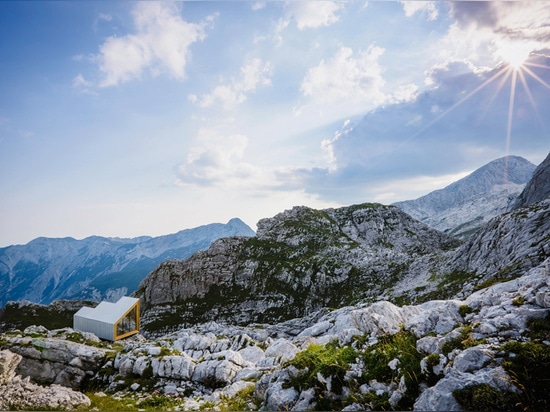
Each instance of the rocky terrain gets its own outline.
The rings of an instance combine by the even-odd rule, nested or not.
[[[19,385],[38,385],[29,381],[52,385],[46,388],[54,392],[61,389],[56,385],[79,387],[87,396],[56,406],[69,408],[76,404],[101,406],[107,397],[120,409],[151,409],[195,410],[216,408],[230,410],[405,410],[494,410],[497,405],[501,409],[544,410],[549,408],[548,375],[550,366],[550,258],[517,278],[476,292],[464,299],[436,300],[417,305],[398,306],[386,301],[321,311],[282,323],[235,326],[210,322],[164,334],[132,337],[118,344],[109,344],[68,328],[50,331],[40,326],[3,334],[0,371],[14,371],[19,377],[9,377],[0,400],[12,408],[26,408],[25,398],[12,396],[9,388]],[[14,351],[22,357],[23,361],[12,361]],[[51,400],[69,395],[52,395]]]
[[[89,398],[83,394],[61,385],[56,385],[42,386],[31,382],[29,374],[24,378],[16,374],[16,370],[23,357],[8,350],[2,350],[0,353],[0,410],[26,409],[39,410],[61,410],[65,409],[70,410],[89,407],[91,403]]]
[[[462,243],[415,220],[396,207],[371,203],[321,211],[300,206],[259,222],[256,237],[224,237],[188,259],[166,261],[144,279],[136,293],[142,299],[143,332],[115,343],[101,341],[90,333],[50,326],[52,317],[60,318],[80,304],[61,301],[52,307],[24,304],[9,309],[34,312],[43,324],[18,328],[7,320],[0,338],[0,409],[181,410],[501,410],[541,411],[550,409],[550,199],[538,201],[530,194],[523,206],[497,216]],[[38,394],[33,402],[30,392]]]
[[[166,261],[147,276],[140,285],[135,295],[140,298],[145,312],[141,322],[148,330],[204,322],[211,319],[243,325],[253,322],[272,323],[306,315],[323,307],[340,307],[368,299],[375,300],[396,282],[405,276],[414,262],[424,256],[437,256],[459,244],[456,240],[413,219],[396,207],[377,204],[364,204],[336,209],[317,210],[306,207],[296,207],[279,214],[272,218],[259,220],[256,237],[243,238],[236,237],[217,240],[208,250],[197,253],[187,260]]]
[[[272,323],[303,316],[325,307],[338,307],[383,299],[399,303],[420,302],[435,298],[448,298],[469,293],[489,282],[511,279],[545,260],[550,254],[550,202],[546,201],[497,216],[463,244],[411,218],[396,207],[373,204],[357,205],[338,209],[316,210],[298,207],[259,222],[256,237],[220,239],[206,251],[197,253],[186,261],[166,261],[145,278],[135,295],[140,297],[145,311],[141,321],[145,329],[151,331],[203,322],[213,319],[243,326],[251,322]]]
[[[25,245],[18,245],[0,248],[0,307],[5,305],[8,300],[15,301],[26,300],[37,303],[47,304],[60,299],[84,299],[97,301],[106,300],[116,301],[119,297],[133,292],[143,278],[163,261],[174,258],[185,259],[198,250],[206,249],[214,241],[222,237],[238,235],[251,236],[255,233],[239,219],[233,219],[225,224],[217,223],[184,230],[174,234],[156,237],[144,236],[130,239],[110,238],[95,236],[80,240],[69,238],[58,239],[48,238],[38,238]]]
[[[518,156],[507,156],[495,160],[476,170],[471,174],[444,188],[432,192],[417,199],[398,202],[394,204],[413,217],[427,224],[432,227],[461,239],[465,240],[491,219],[510,209],[533,174],[536,166],[525,159]],[[542,200],[548,196],[543,196],[537,200]]]

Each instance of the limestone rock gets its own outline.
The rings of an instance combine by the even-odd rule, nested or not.
[[[8,383],[16,374],[16,369],[18,365],[22,358],[21,356],[8,350],[2,350],[0,353],[0,385],[4,385]]]
[[[2,350],[0,353],[0,410],[26,409],[41,410],[56,410],[60,409],[69,410],[73,410],[79,407],[88,407],[91,403],[88,397],[69,388],[55,384],[45,387],[31,383],[28,378],[24,379],[15,375],[15,369],[23,357],[8,350]]]

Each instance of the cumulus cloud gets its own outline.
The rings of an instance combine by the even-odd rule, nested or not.
[[[409,17],[413,16],[416,13],[426,13],[429,20],[436,20],[439,14],[435,2],[431,1],[400,1],[403,7],[406,16]]]
[[[185,70],[189,57],[190,45],[205,38],[205,27],[213,20],[212,16],[200,24],[187,22],[181,18],[179,9],[176,3],[156,2],[137,2],[132,13],[136,32],[121,37],[111,36],[100,47],[100,51],[97,57],[103,78],[99,86],[104,87],[114,86],[133,79],[139,78],[147,68],[154,74],[165,72],[178,79],[183,79],[185,75]]]
[[[191,184],[201,186],[215,186],[250,180],[258,176],[259,172],[257,168],[243,160],[248,141],[247,137],[239,134],[225,135],[214,129],[204,128],[199,131],[197,138],[198,142],[189,153],[185,162],[176,167],[177,185]]]
[[[285,3],[285,7],[287,19],[293,18],[296,23],[297,28],[301,30],[326,26],[336,23],[339,19],[336,13],[343,7],[343,3],[334,1],[290,1]]]
[[[447,61],[459,59],[466,59],[477,65],[492,66],[500,61],[505,60],[509,55],[509,50],[521,51],[525,54],[538,50],[550,48],[550,26],[547,19],[550,14],[550,3],[546,1],[533,1],[529,2],[519,1],[484,1],[480,2],[466,1],[449,2],[451,17],[455,19],[455,23],[451,26],[447,35],[438,46],[441,54]]]
[[[541,139],[548,139],[550,120],[537,114],[537,107],[546,107],[550,102],[549,89],[532,76],[525,76],[530,92],[518,81],[512,113],[514,121],[508,122],[509,106],[512,82],[510,77],[506,78],[503,67],[488,71],[480,71],[467,62],[459,61],[433,68],[429,74],[432,83],[428,89],[420,92],[412,87],[403,89],[404,96],[414,96],[400,101],[394,101],[371,111],[355,124],[348,121],[331,137],[322,140],[320,149],[325,155],[325,165],[313,168],[299,168],[280,172],[277,176],[283,186],[302,187],[324,199],[336,199],[345,204],[374,200],[397,201],[403,193],[412,191],[404,186],[399,194],[398,183],[435,181],[438,176],[451,175],[476,168],[506,154],[519,154],[529,158],[528,153],[536,152]],[[542,68],[550,66],[550,58],[540,54],[531,60],[539,66],[531,66],[531,70],[543,81],[550,85],[550,70]],[[508,135],[512,138],[507,142]]]
[[[323,60],[316,66],[309,69],[301,83],[300,89],[304,96],[311,97],[314,101],[322,103],[335,102],[342,100],[351,101],[369,100],[373,104],[378,104],[384,101],[385,97],[381,90],[384,84],[384,80],[382,76],[382,69],[378,62],[379,57],[384,53],[384,49],[376,46],[371,46],[365,51],[359,52],[355,57],[352,49],[347,47],[341,47],[334,57],[327,61]]]
[[[249,60],[242,66],[238,77],[232,79],[226,84],[220,85],[216,87],[209,93],[200,96],[190,95],[189,100],[201,107],[211,107],[217,104],[221,104],[224,108],[229,109],[244,102],[247,98],[248,94],[255,92],[258,87],[263,87],[271,85],[271,79],[272,69],[269,62],[264,63],[260,58],[255,58]]]

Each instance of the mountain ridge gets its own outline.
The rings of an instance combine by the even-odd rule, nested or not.
[[[184,258],[192,255],[195,251],[207,248],[213,241],[221,237],[236,235],[250,236],[255,233],[237,217],[225,224],[217,223],[182,230],[173,234],[156,237],[142,236],[134,238],[110,238],[98,236],[92,236],[79,240],[70,237],[60,238],[37,238],[24,245],[17,245],[0,248],[0,305],[4,305],[8,300],[19,300],[24,299],[38,303],[49,303],[54,300],[62,299],[115,300],[121,295],[131,293],[145,276],[163,261],[177,257]]]
[[[431,192],[414,200],[409,200],[392,203],[415,218],[437,229],[461,239],[466,239],[490,219],[508,210],[532,176],[536,166],[522,157],[516,156],[506,156],[492,161],[477,169],[465,177],[443,188]]]

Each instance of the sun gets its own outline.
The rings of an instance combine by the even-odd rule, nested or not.
[[[532,49],[531,45],[524,43],[516,42],[514,43],[508,43],[501,45],[497,51],[497,53],[511,68],[515,70],[519,70],[525,63],[529,57]]]

